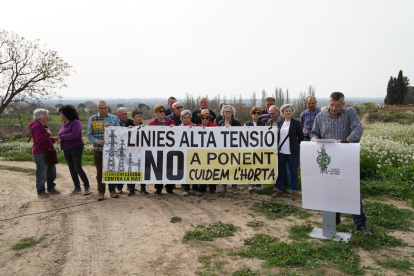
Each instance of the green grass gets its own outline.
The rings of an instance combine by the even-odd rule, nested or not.
[[[308,222],[307,223],[302,225],[298,225],[292,226],[289,230],[289,238],[293,239],[294,240],[306,239],[308,238],[308,234],[312,231],[314,227]]]
[[[263,201],[259,203],[254,203],[252,209],[262,213],[266,215],[266,218],[273,220],[277,218],[282,218],[291,215],[295,215],[298,219],[303,219],[307,218],[311,216],[311,214],[305,211],[304,210],[293,205],[287,204],[283,204],[279,203],[274,200],[270,200],[268,201]]]
[[[187,231],[183,238],[183,242],[186,242],[194,240],[205,241],[211,241],[218,237],[223,237],[234,236],[234,232],[240,229],[232,224],[225,224],[219,221],[215,223],[207,225],[208,226],[198,225],[197,228],[199,228],[192,231]]]
[[[255,276],[260,275],[260,272],[258,271],[254,271],[247,267],[240,269],[236,271],[231,274],[233,276]]]
[[[308,270],[316,269],[322,266],[331,266],[335,267],[345,274],[354,275],[360,275],[364,274],[364,270],[358,265],[359,261],[359,256],[352,250],[350,245],[343,242],[336,242],[328,240],[321,243],[315,241],[309,242],[305,241],[301,241],[289,243],[285,242],[280,242],[278,238],[269,236],[265,234],[256,234],[253,238],[245,239],[245,245],[249,248],[239,251],[234,254],[248,258],[256,258],[264,261],[263,267],[301,267]]]
[[[0,170],[6,170],[25,173],[32,175],[35,175],[36,173],[36,169],[23,168],[19,167],[10,166],[0,165]]]
[[[248,222],[246,225],[249,227],[255,228],[254,229],[254,230],[258,230],[257,229],[262,227],[264,226],[264,222],[262,221],[250,221],[252,222]]]
[[[376,263],[381,266],[385,268],[392,269],[396,269],[408,273],[410,272],[414,274],[414,264],[406,260],[402,260],[390,259],[392,260],[379,261],[381,260],[376,260]]]
[[[364,212],[370,224],[373,224],[377,226],[383,227],[386,229],[409,231],[413,225],[414,213],[412,210],[404,209],[400,209],[393,205],[386,204],[378,202],[366,202],[363,207],[364,208]]]
[[[179,217],[172,217],[170,220],[171,223],[177,223],[182,221],[183,220]]]
[[[24,238],[19,240],[19,242],[12,245],[11,248],[13,250],[19,250],[33,246],[39,243],[45,239],[48,235],[49,234],[45,234],[45,235],[38,239],[37,239],[34,237],[30,237]]]

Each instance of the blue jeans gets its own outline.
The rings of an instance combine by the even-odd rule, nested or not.
[[[56,189],[55,188],[56,184],[54,182],[56,178],[56,167],[55,165],[51,165],[45,164],[45,154],[33,154],[32,156],[34,161],[36,164],[36,187],[38,195],[42,194],[46,192],[45,187],[45,182],[47,182],[47,191],[51,191]]]
[[[289,166],[290,175],[291,183],[291,190],[295,192],[297,191],[298,181],[298,172],[299,154],[295,155],[290,155],[279,153],[278,156],[278,176],[276,184],[278,191],[283,192],[284,184],[285,184],[285,180],[288,176],[287,175],[287,169],[286,165],[288,162]]]

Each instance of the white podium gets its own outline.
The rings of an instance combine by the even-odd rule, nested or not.
[[[340,240],[349,241],[352,233],[336,232],[336,212],[355,214],[360,214],[360,147],[359,143],[334,143],[334,140],[317,140],[317,142],[301,142],[300,157],[303,207],[302,208],[323,211],[323,228],[314,228],[309,235],[314,238]]]

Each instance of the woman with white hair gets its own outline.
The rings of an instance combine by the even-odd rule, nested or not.
[[[241,126],[240,122],[234,119],[235,113],[235,108],[230,105],[224,105],[221,111],[221,115],[223,118],[218,124],[218,126],[227,126],[225,127],[234,126]],[[227,184],[223,184],[219,190],[217,191],[221,193],[227,192]],[[232,184],[232,189],[234,194],[238,194],[238,188],[236,184]]]
[[[300,146],[300,142],[304,140],[304,135],[300,121],[293,119],[292,115],[295,111],[293,106],[289,104],[285,104],[280,108],[281,114],[285,119],[278,121],[278,126],[279,130],[278,137],[279,144],[278,163],[278,176],[276,184],[277,188],[277,192],[271,196],[274,198],[280,197],[283,193],[284,184],[287,172],[286,163],[288,163],[291,177],[291,188],[292,192],[291,199],[296,201],[297,197],[298,177],[298,170]]]
[[[48,110],[44,109],[36,109],[33,113],[33,121],[29,123],[29,127],[33,141],[32,155],[33,159],[36,164],[36,185],[38,197],[43,198],[49,197],[49,194],[60,194],[60,192],[55,188],[56,184],[54,182],[56,178],[56,168],[55,164],[46,164],[45,151],[53,147],[53,142],[57,142],[57,138],[52,138],[50,129],[44,124],[49,120],[49,114]],[[47,182],[47,193],[45,187],[45,182]]]

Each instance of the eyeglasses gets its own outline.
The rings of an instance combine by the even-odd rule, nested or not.
[[[156,112],[161,113],[165,113],[167,111],[163,110],[159,110]]]
[[[342,104],[338,105],[337,105],[330,104],[329,107],[331,108],[335,108],[333,107],[337,108],[341,108],[342,106]]]
[[[177,106],[179,107],[175,107],[175,109],[182,109],[184,107],[182,106]]]
[[[260,112],[254,112],[251,114],[259,115],[262,113]]]
[[[232,113],[232,111],[223,111],[226,113]]]
[[[205,120],[209,120],[209,118],[207,117],[203,117],[200,119]]]

